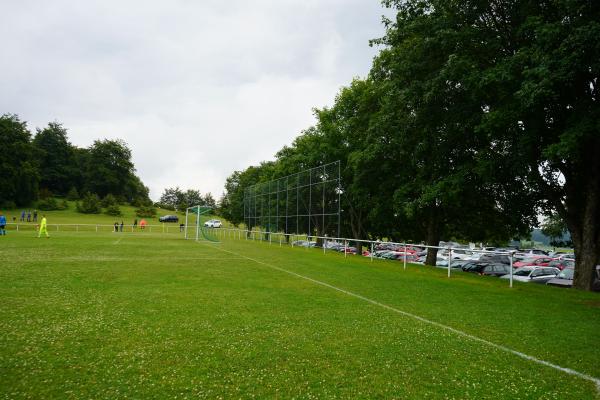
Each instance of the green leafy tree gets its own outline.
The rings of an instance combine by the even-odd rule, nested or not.
[[[26,127],[26,123],[19,120],[17,115],[3,114],[0,118],[0,148],[2,148],[2,157],[0,157],[0,205],[8,205],[12,203],[18,206],[28,205],[37,198],[38,192],[39,177],[35,149],[31,143],[31,135]]]
[[[47,127],[42,130],[38,129],[33,141],[34,146],[38,149],[38,153],[40,176],[40,187],[45,188],[55,193],[65,195],[69,189],[75,185],[79,171],[75,162],[74,147],[68,142],[67,131],[61,124],[52,121]]]
[[[116,204],[111,204],[105,208],[104,213],[111,216],[120,216],[123,214],[122,213],[119,206],[115,203]]]
[[[127,188],[134,176],[135,169],[131,159],[132,155],[130,150],[124,141],[120,140],[106,140],[96,140],[90,148],[85,161],[85,186],[88,191],[96,193],[101,196],[105,196],[110,193],[117,196],[126,193]]]
[[[78,212],[88,214],[98,214],[102,211],[100,197],[96,194],[91,193],[87,192],[83,197],[81,201],[76,204],[76,208]]]
[[[67,199],[73,201],[79,200],[79,193],[74,185],[69,191],[67,194]]]

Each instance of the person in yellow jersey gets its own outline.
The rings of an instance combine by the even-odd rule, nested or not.
[[[47,222],[45,214],[41,216],[43,217],[42,218],[40,224],[38,236],[38,238],[42,236],[40,235],[43,233],[45,233],[46,237],[49,238],[49,235],[47,229]]]

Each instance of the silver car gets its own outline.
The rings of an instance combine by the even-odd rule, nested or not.
[[[513,280],[518,281],[524,282],[528,282],[545,283],[556,276],[560,271],[558,268],[551,267],[537,266],[525,266],[514,270],[513,275]],[[507,274],[500,277],[502,279],[509,279],[511,275]]]

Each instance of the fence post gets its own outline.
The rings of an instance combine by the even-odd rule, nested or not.
[[[370,257],[372,263],[373,260],[374,246],[374,242],[371,242],[370,253]]]
[[[404,270],[406,270],[407,264],[407,247],[406,243],[403,244],[404,248],[404,256],[403,254],[404,261],[403,259],[404,266]]]
[[[510,272],[509,287],[512,288],[513,286],[513,260],[514,252],[510,252],[510,258],[509,256],[510,266]]]
[[[347,241],[345,238],[344,243],[344,257],[347,258]]]
[[[451,271],[452,255],[452,249],[450,248],[448,248],[448,277],[449,279],[451,275]]]

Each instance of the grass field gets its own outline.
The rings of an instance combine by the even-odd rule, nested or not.
[[[599,294],[517,283],[509,290],[506,281],[459,273],[448,279],[444,270],[413,265],[403,272],[400,263],[367,259],[298,248],[290,248],[243,240],[227,240],[219,244],[184,241],[178,234],[57,232],[49,239],[34,239],[32,232],[11,232],[0,240],[0,398],[139,398],[507,398],[599,399],[595,383],[513,354],[510,349],[599,379],[600,375],[600,298]]]

